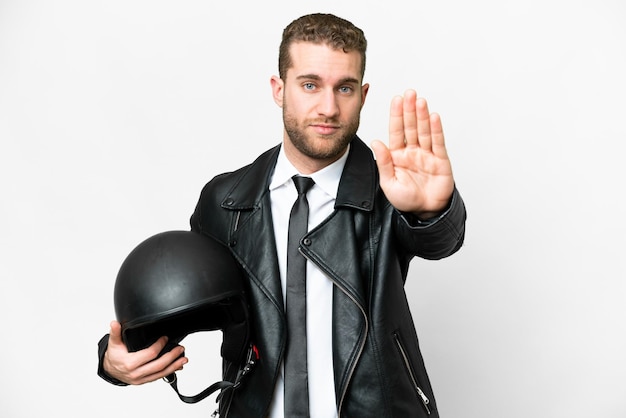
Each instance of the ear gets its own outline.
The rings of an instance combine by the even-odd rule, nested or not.
[[[361,103],[361,107],[363,107],[365,102],[366,97],[370,87],[368,83],[367,83],[362,86],[361,85],[362,92]]]
[[[272,76],[270,81],[271,83],[272,92],[273,98],[275,102],[278,106],[282,108],[283,104],[284,81],[276,75]]]

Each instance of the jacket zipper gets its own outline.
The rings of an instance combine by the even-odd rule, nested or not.
[[[364,349],[366,338],[362,338],[362,341],[354,361],[351,366],[347,380],[347,382],[344,386],[341,396],[338,412],[338,418],[341,418],[341,413],[347,390],[353,374],[356,368],[357,363],[361,356]],[[358,306],[362,313],[365,321],[365,335],[367,336],[369,329],[369,322],[364,310],[362,306],[344,289],[339,285],[337,286]]]
[[[397,332],[394,332],[393,334],[396,345],[400,353],[405,366],[406,370],[421,401],[428,415],[431,413],[429,405],[430,401],[418,384],[409,362],[408,357],[400,340],[400,338]]]
[[[358,350],[357,355],[350,368],[349,373],[347,379],[347,383],[345,384],[341,394],[338,410],[338,418],[342,417],[341,413],[343,405],[349,384],[351,380],[357,364],[360,357],[364,349],[366,338],[362,338],[362,341],[360,345]],[[352,300],[354,304],[358,307],[362,314],[365,322],[365,335],[367,336],[369,330],[369,322],[366,314],[364,309],[358,301],[340,284],[334,279],[333,279],[331,275],[327,275],[334,284],[345,294]],[[301,254],[306,258],[313,263],[317,265],[314,261],[310,259],[300,250]]]

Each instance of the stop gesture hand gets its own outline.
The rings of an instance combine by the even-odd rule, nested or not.
[[[451,165],[446,150],[441,120],[438,114],[430,114],[426,100],[418,97],[415,91],[408,89],[403,97],[395,97],[391,104],[389,130],[389,147],[379,141],[374,141],[371,145],[375,155],[380,174],[380,185],[387,198],[394,207],[400,211],[413,213],[422,219],[433,217],[446,208],[454,189],[454,182]]]

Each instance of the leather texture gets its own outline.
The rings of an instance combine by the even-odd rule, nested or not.
[[[450,256],[461,247],[464,239],[466,212],[462,199],[455,188],[449,206],[442,215],[428,222],[420,222],[395,210],[386,199],[379,186],[378,173],[371,151],[361,140],[355,137],[340,182],[334,212],[318,226],[307,233],[301,251],[333,281],[333,356],[337,407],[340,417],[439,417],[436,403],[422,357],[404,286],[410,262],[415,255],[431,260]],[[205,186],[190,221],[192,230],[204,233],[229,246],[234,256],[243,267],[248,280],[252,337],[258,348],[260,357],[255,369],[237,391],[222,399],[220,411],[222,417],[263,417],[267,415],[281,362],[285,353],[287,329],[277,262],[268,185],[279,150],[279,145],[267,151],[251,164],[236,171],[217,176]],[[226,380],[235,368],[225,362],[224,371]]]

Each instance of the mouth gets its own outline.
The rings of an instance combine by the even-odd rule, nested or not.
[[[324,123],[316,123],[310,125],[311,127],[317,134],[325,136],[326,135],[331,135],[335,133],[340,129],[339,125],[328,124]]]

